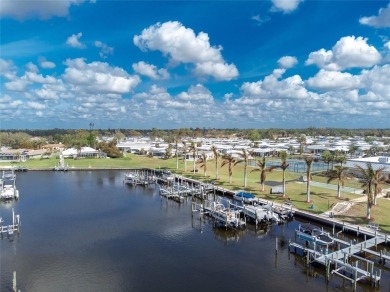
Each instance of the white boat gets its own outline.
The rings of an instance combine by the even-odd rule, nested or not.
[[[135,185],[137,184],[139,180],[138,175],[137,175],[133,173],[126,173],[124,179],[124,183],[127,184]]]
[[[225,207],[224,205],[220,203],[212,202],[211,206],[205,208],[207,210],[209,215],[214,218],[217,222],[226,227],[235,228],[240,228],[245,226],[245,222],[244,221],[240,219],[240,212],[226,208]]]
[[[240,201],[244,203],[251,203],[255,201],[256,201],[256,196],[249,193],[243,192],[239,192],[235,194],[234,193],[233,197],[236,201]]]
[[[0,198],[3,200],[7,200],[18,199],[19,197],[19,192],[16,188],[16,176],[13,169],[10,171],[3,171],[3,175],[1,179],[0,180]]]
[[[334,239],[332,238],[328,232],[326,232],[318,227],[310,224],[302,224],[304,225],[299,225],[298,229],[296,229],[296,233],[297,237],[309,243],[314,243],[317,245],[324,246],[328,246],[334,243]]]
[[[261,206],[263,205],[245,205],[243,208],[243,213],[244,215],[257,223],[259,222],[266,223],[278,223],[280,220],[277,214],[274,213],[271,206],[267,205]]]

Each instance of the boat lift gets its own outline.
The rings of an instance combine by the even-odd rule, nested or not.
[[[368,248],[375,247],[382,243],[387,243],[388,239],[387,236],[378,235],[374,237],[359,243],[353,242],[346,242],[337,238],[333,238],[335,242],[345,245],[347,247],[328,253],[328,248],[317,250],[317,246],[315,240],[313,249],[308,248],[294,242],[289,242],[289,251],[302,256],[306,256],[307,264],[316,263],[323,265],[326,269],[326,277],[328,281],[332,273],[350,281],[354,286],[354,291],[356,291],[357,282],[361,280],[367,280],[375,287],[379,286],[381,275],[381,270],[377,271],[374,271],[374,262],[359,256],[356,254],[365,253],[369,253],[380,257],[382,264],[385,264],[385,260],[390,258],[385,252],[381,251],[380,253],[371,250]],[[356,261],[349,260],[354,257]],[[331,271],[331,265],[333,268]]]
[[[3,238],[3,234],[6,234],[8,238],[12,238],[13,237],[15,232],[19,234],[20,230],[21,221],[20,220],[20,215],[15,215],[14,209],[12,209],[12,224],[10,225],[3,225],[4,220],[0,216],[0,235],[1,239]]]

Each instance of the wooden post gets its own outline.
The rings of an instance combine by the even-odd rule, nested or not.
[[[306,251],[306,264],[309,265],[309,251]]]
[[[13,274],[13,292],[16,292],[17,290],[17,286],[16,275],[16,271],[14,271]]]
[[[370,264],[370,278],[372,284],[373,278],[374,268],[374,264],[372,261]]]
[[[329,281],[330,277],[330,263],[331,263],[328,259],[327,255],[325,255],[326,271],[326,280]]]

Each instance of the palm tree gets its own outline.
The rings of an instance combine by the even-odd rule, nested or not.
[[[300,144],[299,149],[300,156],[301,158],[304,151],[304,146],[306,143],[306,137],[305,135],[301,135],[297,140]]]
[[[311,174],[311,170],[312,164],[314,160],[314,157],[312,156],[305,156],[304,159],[305,162],[307,167],[306,171],[307,183],[307,202],[310,202],[310,186]]]
[[[383,171],[387,168],[383,167],[374,171],[374,200],[373,204],[376,205],[377,205],[377,196],[382,190],[380,186],[380,184],[382,184],[386,182],[386,178],[383,174]]]
[[[285,172],[289,166],[289,164],[287,162],[288,155],[286,151],[281,151],[280,153],[281,165],[279,166],[282,170],[283,174],[283,197],[285,197]]]
[[[244,187],[248,186],[247,185],[247,169],[249,158],[251,154],[251,152],[244,149],[242,149],[242,153],[237,154],[239,155],[241,159],[235,162],[235,165],[239,163],[244,163]]]
[[[278,166],[272,166],[266,167],[266,160],[264,156],[262,160],[263,161],[257,161],[257,164],[258,168],[252,170],[251,172],[261,171],[260,172],[260,180],[261,186],[262,186],[261,190],[263,193],[265,188],[266,174],[268,172],[270,172]]]
[[[327,150],[321,153],[321,157],[326,164],[327,162],[327,171],[329,171],[329,167],[330,163],[333,159],[333,156],[330,151]]]
[[[350,156],[351,158],[354,153],[355,155],[355,152],[360,148],[358,146],[354,145],[352,145],[349,149]]]
[[[218,180],[218,158],[220,154],[219,153],[217,147],[213,145],[211,148],[211,151],[213,151],[215,160],[215,166],[216,180]]]
[[[373,201],[373,190],[375,178],[375,172],[372,167],[372,164],[369,162],[367,162],[366,168],[363,167],[359,165],[355,165],[355,166],[359,171],[361,175],[363,184],[362,183],[362,188],[364,188],[367,196],[367,210],[366,217],[369,221],[371,218],[371,209]]]
[[[179,158],[178,143],[179,141],[176,137],[175,142],[175,149],[176,165],[176,169],[180,168],[179,167]]]
[[[228,165],[229,179],[229,183],[232,183],[232,169],[236,162],[236,159],[230,154],[224,154],[222,158],[223,160],[221,166],[222,167],[226,165]]]
[[[338,184],[337,191],[337,197],[340,198],[341,196],[341,186],[344,186],[345,182],[345,179],[350,177],[349,175],[345,173],[345,170],[348,168],[337,165],[331,172],[327,173],[328,180],[327,181],[328,184],[333,181],[337,179]]]
[[[188,149],[189,152],[192,152],[193,156],[193,171],[195,174],[196,168],[196,159],[197,147],[195,143],[193,142],[192,141]]]
[[[207,156],[204,151],[203,153],[202,151],[201,156],[197,161],[200,165],[200,167],[204,169],[204,177],[206,177],[207,167]]]
[[[183,154],[184,168],[185,173],[187,171],[186,168],[186,161],[187,149],[188,151],[187,147],[186,142],[182,142],[183,144],[182,150]]]

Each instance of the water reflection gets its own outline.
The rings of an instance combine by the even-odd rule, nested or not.
[[[191,214],[191,197],[181,204],[159,197],[157,187],[129,187],[123,183],[123,172],[116,171],[78,172],[70,171],[66,173],[44,172],[31,172],[18,174],[19,201],[0,205],[0,214],[4,219],[10,216],[12,208],[22,217],[21,235],[12,242],[3,239],[0,243],[0,291],[9,291],[12,286],[13,270],[18,272],[18,288],[22,291],[215,291],[295,291],[303,289],[314,291],[338,291],[350,289],[351,285],[339,277],[334,277],[326,284],[323,267],[306,266],[305,258],[288,253],[288,240],[294,240],[294,230],[303,222],[296,220],[283,225],[262,226],[258,229],[252,224],[241,230],[215,228],[211,218]],[[386,291],[390,282],[389,269],[383,267],[381,289]],[[359,291],[373,291],[376,289],[358,284]],[[278,254],[274,253],[276,238],[278,238]]]

